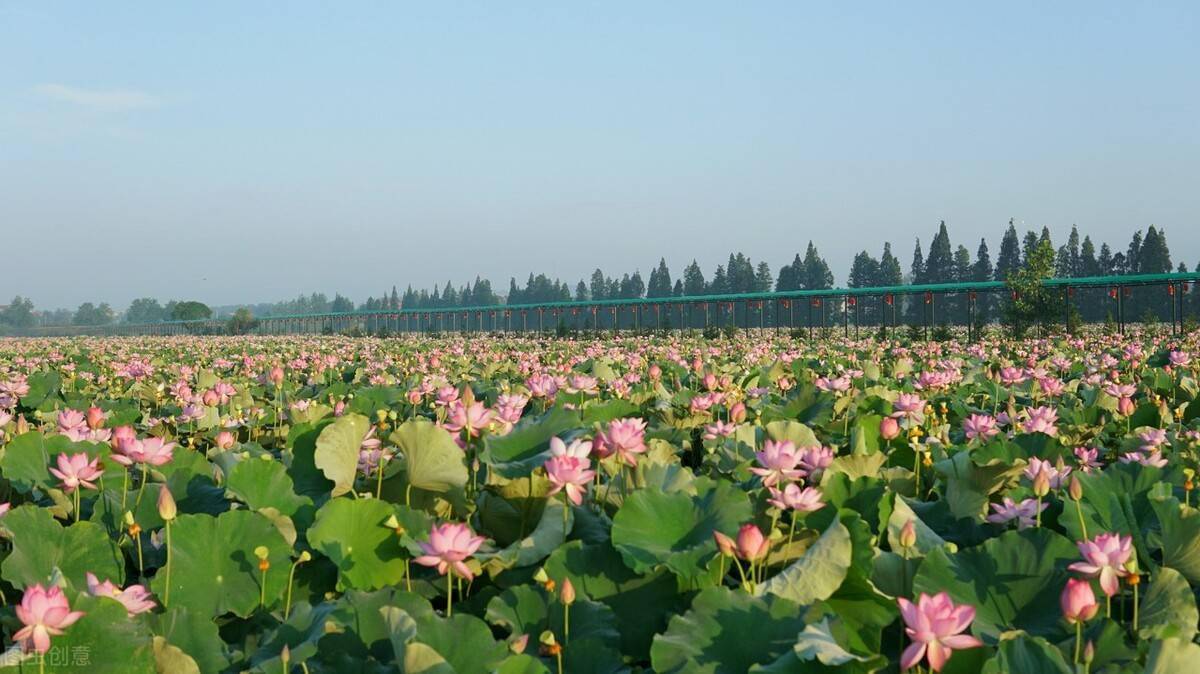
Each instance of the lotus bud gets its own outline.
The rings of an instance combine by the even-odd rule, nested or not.
[[[1118,401],[1118,413],[1123,416],[1131,416],[1135,410],[1135,406],[1131,398],[1125,397],[1121,397]]]
[[[1095,648],[1093,640],[1088,640],[1083,650],[1082,658],[1085,664],[1090,665],[1095,656]]]
[[[281,650],[280,657],[283,670],[288,672],[290,669],[290,650],[287,644],[284,644]]]
[[[713,534],[715,540],[720,554],[727,557],[731,557],[735,556],[735,550],[736,546],[733,539],[719,531],[714,531]]]
[[[771,543],[757,526],[747,523],[740,527],[737,538],[737,553],[743,560],[756,560],[767,554]]]
[[[284,372],[283,368],[279,366],[275,366],[270,371],[268,377],[271,382],[277,387],[281,386],[284,380]]]
[[[879,432],[881,437],[885,440],[892,440],[899,436],[900,432],[899,424],[897,420],[889,416],[884,418],[880,421]]]
[[[529,634],[522,634],[512,639],[509,643],[509,650],[514,654],[522,654],[526,650],[529,638]]]
[[[569,606],[575,602],[576,596],[576,592],[574,587],[569,578],[565,578],[562,583],[560,591],[560,600],[564,605]]]
[[[203,404],[210,407],[215,406],[219,403],[220,397],[218,393],[214,390],[211,389],[204,392],[202,399]]]
[[[100,407],[93,406],[88,409],[86,417],[87,424],[89,428],[94,430],[103,427],[105,420],[105,413]]]
[[[169,489],[164,485],[159,491],[157,506],[158,512],[161,518],[167,522],[173,521],[177,515],[177,505]]]
[[[660,379],[662,375],[662,371],[661,367],[657,364],[652,364],[649,368],[648,374],[650,379],[656,381]]]
[[[216,445],[219,449],[226,450],[230,449],[233,447],[235,440],[233,434],[228,431],[222,431],[217,434],[215,441]]]
[[[1036,496],[1043,497],[1049,493],[1050,487],[1050,482],[1048,473],[1045,469],[1041,469],[1033,480],[1033,491]]]
[[[731,422],[737,424],[744,423],[747,416],[747,412],[745,404],[739,401],[730,408],[730,415],[729,417]]]
[[[14,430],[14,435],[21,435],[29,432],[30,426],[23,414],[18,416]]]
[[[1095,616],[1099,609],[1099,605],[1094,595],[1090,580],[1070,578],[1060,596],[1060,605],[1063,615],[1069,623],[1086,622]]]
[[[1081,500],[1083,493],[1082,485],[1076,474],[1072,474],[1068,487],[1068,493],[1071,499],[1077,501]]]
[[[906,549],[912,548],[915,544],[917,540],[917,533],[915,527],[914,520],[910,519],[905,523],[900,532],[899,537],[899,542],[900,546]]]

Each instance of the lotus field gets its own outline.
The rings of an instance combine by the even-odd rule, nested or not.
[[[203,337],[0,341],[0,569],[5,647],[0,672],[394,672],[531,674],[537,672],[1199,672],[1200,515],[1192,497],[1200,430],[1200,342],[1147,333],[1113,336],[1097,332],[1074,338],[975,342],[800,341],[779,335],[625,337],[583,341],[489,338]]]

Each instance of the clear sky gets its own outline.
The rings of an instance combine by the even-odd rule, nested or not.
[[[916,234],[926,246],[941,218],[972,252],[985,234],[995,255],[1001,230],[1011,216],[1063,239],[1071,224],[1123,248],[1133,227],[1164,226],[1173,255],[1194,267],[1200,255],[1200,2],[837,3],[763,2],[30,2],[0,2],[0,302],[23,293],[43,309],[105,300],[122,310],[133,297],[192,298],[216,304],[277,300],[316,290],[362,299],[394,285],[427,286],[484,275],[502,292],[509,277],[544,270],[573,284],[599,266],[609,273],[649,269],[664,253],[675,276],[695,257],[707,274],[735,248],[778,269],[813,238],[842,284],[853,253],[891,241],[906,269]]]

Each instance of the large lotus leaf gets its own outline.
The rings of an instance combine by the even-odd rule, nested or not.
[[[935,549],[924,560],[913,583],[914,592],[936,593],[945,590],[956,602],[966,603],[977,608],[973,629],[979,635],[995,639],[1006,630],[1023,629],[1037,636],[1055,635],[1064,630],[1057,598],[1068,577],[1065,566],[1079,559],[1076,546],[1063,536],[1043,528],[1032,528],[1021,531],[1009,531],[978,546],[950,554],[943,549]]]
[[[151,637],[142,623],[128,618],[124,606],[115,600],[107,597],[93,597],[85,593],[81,593],[70,601],[71,609],[85,613],[76,623],[65,630],[65,634],[52,637],[51,650],[45,657],[45,674],[78,674],[82,672],[101,674],[155,674],[156,670]],[[30,656],[22,665],[0,667],[0,673],[6,674],[40,672],[36,659]]]
[[[630,568],[641,573],[661,564],[683,577],[694,577],[703,571],[704,561],[717,550],[713,535],[715,530],[731,536],[753,514],[746,492],[728,483],[720,482],[709,484],[695,495],[679,492],[638,491],[630,496],[613,518],[612,542]]]
[[[548,502],[547,495],[550,488],[549,479],[538,473],[532,473],[527,477],[508,480],[493,478],[500,483],[487,486],[477,497],[477,515],[482,529],[487,531],[499,546],[507,546],[527,536],[541,520],[543,510]]]
[[[206,614],[201,616],[184,606],[177,606],[160,613],[145,614],[151,633],[162,638],[171,646],[180,650],[192,659],[202,674],[217,674],[225,670],[230,664],[228,648],[221,638],[216,623]]]
[[[400,451],[404,458],[405,478],[412,487],[430,492],[440,493],[462,488],[469,478],[464,453],[447,431],[424,419],[417,419],[404,422],[388,438]]]
[[[551,670],[539,660],[533,656],[528,654],[518,654],[507,657],[495,671],[494,674],[550,674]]]
[[[1074,670],[1057,647],[1042,638],[1031,636],[1022,632],[1006,633],[998,644],[996,655],[985,664],[981,674],[1006,674],[1018,672],[1025,674],[1073,674]]]
[[[9,480],[18,491],[28,493],[35,487],[44,489],[58,483],[47,470],[61,453],[73,454],[87,451],[92,443],[75,443],[65,436],[61,435],[46,436],[36,431],[31,431],[13,438],[4,448],[3,455],[0,455],[0,471],[5,479]]]
[[[125,563],[121,551],[100,526],[86,520],[64,527],[57,522],[48,510],[30,504],[12,510],[0,519],[0,527],[10,532],[13,548],[0,567],[0,575],[19,589],[38,583],[47,584],[57,568],[75,587],[86,587],[86,573],[91,571],[101,578],[108,578],[120,585],[124,580]]]
[[[908,522],[912,522],[917,536],[913,555],[924,555],[936,548],[944,547],[949,544],[922,520],[913,510],[907,499],[898,494],[894,496],[893,505],[886,527],[887,539],[890,547],[894,550],[901,550],[899,539],[900,532]]]
[[[1179,572],[1168,566],[1163,566],[1153,575],[1151,584],[1141,600],[1138,636],[1144,639],[1155,638],[1177,637],[1191,641],[1196,634],[1200,616],[1195,597],[1187,581]]]
[[[618,619],[622,652],[637,659],[644,659],[648,654],[652,637],[665,629],[669,616],[685,607],[684,598],[678,591],[676,577],[664,568],[644,575],[635,573],[624,564],[621,555],[608,543],[586,544],[579,541],[573,541],[558,548],[545,563],[546,572],[560,585],[564,579],[570,579],[580,595],[602,602],[612,608]]]
[[[295,493],[293,482],[283,465],[264,454],[262,458],[241,460],[232,467],[226,482],[227,492],[253,509],[273,508],[282,514],[291,517],[296,517],[301,510],[311,508],[312,500],[307,497],[299,496]]]
[[[791,601],[772,595],[760,597],[718,586],[699,593],[686,613],[672,617],[666,632],[655,637],[651,649],[651,661],[654,671],[663,674],[682,672],[701,674],[742,674],[755,665],[771,663],[793,648],[798,634],[804,626],[799,607]]]
[[[263,635],[256,651],[250,654],[251,671],[264,674],[282,671],[281,652],[285,645],[289,650],[290,661],[293,666],[298,666],[318,654],[318,644],[326,634],[327,618],[336,610],[332,603],[323,603],[315,607],[307,602],[293,602],[288,619]]]
[[[567,507],[560,501],[554,500],[547,503],[542,512],[541,518],[536,528],[527,536],[491,554],[478,556],[488,573],[496,574],[505,569],[528,566],[543,560],[562,544],[571,530],[574,520],[573,509]],[[566,519],[564,523],[564,512]]]
[[[436,614],[427,600],[411,593],[397,593],[394,598],[394,605],[409,614],[416,623],[418,628],[415,643],[422,643],[436,651],[457,672],[489,672],[502,661],[508,653],[507,645],[495,639],[487,623],[473,616],[455,612],[451,618],[444,618]]]
[[[986,510],[990,495],[999,492],[1022,471],[1020,466],[997,461],[981,466],[975,465],[966,451],[961,451],[951,457],[935,462],[933,467],[945,481],[945,500],[954,516],[961,518],[980,518]]]
[[[1200,510],[1180,504],[1174,497],[1152,501],[1161,526],[1163,565],[1178,570],[1191,584],[1200,585]]]
[[[357,473],[360,445],[370,429],[370,421],[360,414],[346,414],[324,428],[317,438],[313,464],[334,484],[330,495],[336,497],[352,490]]]
[[[316,443],[320,435],[327,426],[331,424],[333,420],[321,420],[294,426],[290,429],[287,442],[291,450],[288,471],[294,482],[297,493],[316,499],[328,495],[333,487],[332,483],[315,464]]]
[[[156,672],[171,672],[181,674],[201,674],[199,667],[193,658],[177,647],[168,643],[165,638],[156,636],[152,641]]]
[[[30,390],[20,400],[22,406],[29,409],[48,410],[54,408],[56,402],[60,402],[61,378],[56,371],[32,373],[26,380]]]
[[[836,672],[840,674],[868,674],[879,671],[887,666],[887,659],[880,655],[864,655],[852,652],[839,641],[827,619],[815,625],[807,625],[799,634],[791,652],[786,653],[770,665],[752,667],[749,671],[759,674],[781,674],[799,672]]]
[[[840,520],[834,520],[817,541],[805,551],[804,555],[785,569],[757,587],[756,595],[773,594],[802,605],[829,598],[842,584],[852,563],[852,544],[850,532]]]
[[[544,590],[530,585],[520,585],[507,590],[489,601],[485,616],[488,622],[508,630],[511,636],[526,634],[535,639],[543,630],[550,629],[562,640],[564,632],[564,622],[563,607],[556,597],[548,596]],[[594,638],[602,642],[615,643],[619,636],[616,617],[612,609],[601,603],[585,599],[577,599],[570,607],[570,637],[571,641]]]
[[[526,476],[535,468],[543,463],[549,455],[549,440],[554,437],[579,427],[580,421],[579,413],[556,406],[541,417],[526,417],[507,434],[502,436],[487,435],[484,440],[484,448],[480,459],[501,477],[511,478]]]
[[[794,421],[781,420],[768,423],[765,427],[766,435],[771,439],[777,441],[791,441],[798,447],[809,447],[820,446],[820,443],[812,429],[804,424]]]
[[[1169,638],[1153,642],[1147,658],[1144,674],[1178,674],[1186,672],[1194,672],[1197,664],[1200,660],[1200,646],[1180,638]]]
[[[287,582],[291,548],[270,520],[259,513],[236,509],[215,517],[204,515],[181,515],[172,525],[170,606],[183,606],[200,615],[219,616],[230,612],[245,618],[258,608],[264,579],[254,550],[260,546],[267,548],[270,567],[265,578],[265,600],[268,608],[282,598]],[[165,569],[160,569],[152,580],[151,590],[162,599],[167,586]]]
[[[404,578],[405,559],[412,557],[405,546],[406,540],[384,524],[394,515],[410,535],[427,536],[430,520],[423,513],[376,499],[359,499],[337,498],[329,501],[317,512],[315,520],[308,532],[308,541],[314,549],[332,560],[339,570],[339,587],[363,590],[371,590],[397,584]]]

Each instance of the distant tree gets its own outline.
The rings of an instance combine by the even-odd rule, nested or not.
[[[981,282],[992,281],[994,273],[986,240],[981,238],[972,270],[971,280]],[[991,298],[990,293],[977,293],[976,308],[978,320],[986,322],[990,316],[991,304]]]
[[[1078,275],[1082,277],[1089,277],[1101,275],[1100,265],[1097,259],[1095,246],[1089,236],[1085,236],[1081,245]]]
[[[945,223],[943,220],[931,243],[928,255],[925,259],[924,266],[924,272],[921,283],[944,283],[952,281],[954,277],[954,265],[953,252]]]
[[[254,330],[258,324],[251,311],[245,307],[239,307],[233,314],[227,322],[227,332],[231,335],[242,335],[247,334]]]
[[[683,282],[683,294],[687,296],[692,296],[703,295],[706,291],[706,281],[701,269],[695,259],[684,269]]]
[[[769,266],[766,261],[761,261],[756,268],[754,292],[770,292],[773,282],[773,277]]]
[[[861,251],[853,259],[847,282],[850,288],[863,288],[877,285],[880,274],[880,263],[876,260],[866,251]]]
[[[84,302],[76,311],[73,320],[73,324],[79,326],[99,326],[111,324],[114,319],[114,313],[110,306],[106,303],[96,305],[90,302]]]
[[[925,277],[925,263],[921,243],[918,237],[915,243],[911,264],[910,262],[909,282],[913,284],[920,284],[924,283]]]
[[[708,287],[709,294],[724,294],[730,292],[728,288],[725,270],[723,266],[718,265],[715,271],[711,282]]]
[[[661,257],[657,267],[651,270],[646,290],[646,297],[653,298],[668,297],[671,293],[672,285],[670,273],[664,258]]]
[[[34,305],[32,301],[27,298],[19,296],[15,296],[6,309],[0,313],[0,324],[4,324],[16,328],[27,328],[33,326],[35,321],[34,312]]]
[[[1008,227],[1003,236],[995,268],[995,280],[1002,281],[1006,280],[1009,275],[1019,269],[1021,265],[1021,252],[1017,232],[1011,218]]]
[[[803,261],[803,268],[799,276],[803,289],[824,289],[831,288],[833,284],[833,275],[827,263],[820,255],[813,242],[809,241]]]
[[[1061,294],[1046,287],[1041,282],[1053,275],[1056,258],[1055,249],[1049,240],[1040,240],[1035,245],[1022,268],[1010,276],[1007,283],[1014,296],[1008,303],[1006,314],[1014,335],[1019,338],[1031,327],[1036,325],[1043,336],[1048,332],[1049,325],[1061,314]]]
[[[1148,229],[1138,251],[1138,273],[1149,274],[1169,273],[1172,269],[1171,258],[1164,233],[1152,225]]]
[[[134,299],[125,313],[124,319],[125,323],[136,324],[153,323],[162,321],[166,316],[164,309],[156,298],[146,298]]]
[[[592,273],[590,286],[591,296],[592,300],[601,300],[608,299],[608,282],[605,276],[601,270],[597,268]]]
[[[197,301],[181,301],[175,303],[172,309],[171,318],[174,320],[205,320],[212,317],[212,310],[206,305]]]
[[[351,312],[355,309],[354,304],[350,299],[336,293],[335,296],[330,306],[330,311],[334,313],[342,313]]]
[[[884,286],[897,286],[903,284],[903,275],[900,262],[892,252],[890,242],[885,242],[883,252],[880,258],[879,265],[879,275],[877,285]]]
[[[684,294],[684,287],[681,279],[676,279],[674,286],[672,290],[672,296],[677,297],[682,297]]]
[[[1031,230],[1026,232],[1022,242],[1022,252],[1021,265],[1024,266],[1029,260],[1036,248],[1038,243],[1038,235]]]
[[[579,301],[585,301],[589,300],[589,292],[587,284],[582,280],[580,280],[576,287],[574,300]]]
[[[1140,269],[1141,258],[1141,249],[1143,240],[1143,236],[1140,230],[1134,232],[1127,250],[1125,257],[1125,274],[1137,274],[1142,273]]]
[[[1107,243],[1102,243],[1099,256],[1097,261],[1101,275],[1112,275],[1117,273],[1112,252]]]

